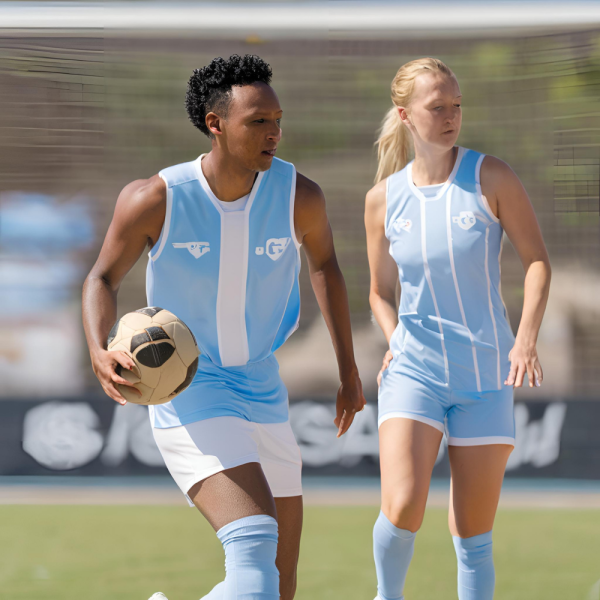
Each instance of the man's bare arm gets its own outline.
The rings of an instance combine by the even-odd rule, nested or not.
[[[117,295],[121,282],[148,245],[152,247],[160,235],[166,211],[166,187],[161,177],[155,176],[147,180],[134,181],[123,189],[117,201],[114,214],[97,261],[84,282],[82,301],[83,323],[94,371],[106,393],[117,402],[125,404],[125,400],[116,387],[116,383],[133,386],[115,373],[116,364],[128,369],[133,367],[133,360],[123,352],[106,352],[107,335],[117,318]]]
[[[331,229],[326,212],[324,195],[318,185],[298,173],[297,180],[295,211],[295,222],[297,239],[302,243],[308,262],[312,286],[329,330],[337,357],[341,386],[338,392],[335,424],[338,428],[338,437],[344,434],[352,423],[356,412],[364,408],[365,402],[354,356],[348,300],[345,282],[336,258]]]

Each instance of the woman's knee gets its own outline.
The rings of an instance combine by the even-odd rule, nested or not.
[[[382,509],[384,513],[389,520],[395,527],[413,532],[413,533],[419,530],[422,524],[425,508],[422,502],[409,498],[399,498],[397,499],[382,503]]]
[[[466,523],[460,524],[456,523],[455,528],[451,527],[448,527],[452,535],[464,539],[471,538],[486,533],[491,530],[492,526],[488,524],[474,523]]]

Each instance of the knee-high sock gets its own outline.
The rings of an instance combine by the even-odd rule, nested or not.
[[[494,595],[495,575],[492,552],[492,531],[468,538],[453,537],[454,544],[458,561],[458,594],[459,600],[492,600]]]
[[[374,547],[374,555],[378,584],[378,599],[383,600],[404,600],[403,592],[407,571],[414,552],[414,541],[417,534],[410,531],[398,528],[391,523],[384,513],[381,512],[375,524],[373,533]]]
[[[278,532],[276,520],[266,515],[256,515],[234,521],[218,530],[217,535],[224,546],[226,574],[225,580],[216,586],[203,600],[279,600],[279,573],[275,564],[277,550]]]

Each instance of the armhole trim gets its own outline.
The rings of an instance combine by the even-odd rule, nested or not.
[[[484,209],[495,223],[500,224],[499,218],[493,213],[486,197],[482,193],[480,175],[481,168],[483,160],[486,155],[481,153],[477,162],[475,169],[475,178],[477,193],[478,198],[479,198]]]
[[[293,241],[297,250],[299,250],[301,243],[297,239],[295,229],[295,202],[296,190],[297,174],[295,166],[292,165],[293,169],[289,202],[289,210],[290,230],[291,238]]]
[[[163,250],[169,235],[171,220],[173,197],[173,189],[169,187],[168,182],[162,173],[158,174],[165,183],[167,187],[166,208],[165,217],[162,230],[158,240],[156,244],[148,253],[149,258],[153,261],[157,261]],[[156,252],[153,255],[154,248],[157,248]]]
[[[388,237],[387,232],[388,234],[389,216],[389,207],[388,203],[389,193],[389,188],[391,176],[386,177],[385,194],[385,205],[384,228],[384,234],[386,238]]]

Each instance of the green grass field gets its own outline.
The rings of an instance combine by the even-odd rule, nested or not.
[[[0,599],[5,600],[146,600],[155,591],[163,591],[170,600],[198,600],[223,577],[222,550],[211,529],[195,510],[175,507],[9,506],[2,506],[0,510]],[[591,588],[600,578],[600,511],[550,510],[504,510],[498,514],[495,537],[495,556],[498,600],[588,600]],[[297,600],[374,600],[375,580],[371,551],[371,529],[378,512],[375,507],[343,508],[308,507],[306,511]],[[406,586],[406,600],[436,600],[455,599],[455,556],[443,509],[428,510],[424,525],[417,538],[416,550]]]

